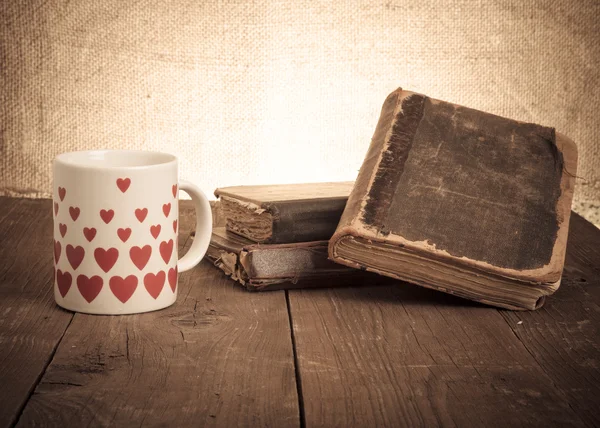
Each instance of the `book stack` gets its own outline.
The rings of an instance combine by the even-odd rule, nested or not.
[[[215,230],[209,256],[233,278],[245,284],[270,284],[275,281],[321,280],[342,275],[365,271],[419,285],[491,305],[511,309],[536,309],[542,306],[546,297],[558,289],[563,268],[577,164],[577,146],[568,138],[549,127],[508,119],[399,89],[388,96],[383,105],[379,121],[355,183],[331,183],[296,185],[234,187],[217,190],[227,222],[225,230]],[[410,286],[399,281],[397,286]]]
[[[322,183],[258,186],[237,186],[216,189],[215,194],[219,200],[220,215],[226,226],[217,225],[214,229],[207,255],[210,260],[234,280],[250,290],[267,290],[304,287],[318,287],[338,285],[354,285],[382,281],[376,275],[339,264],[328,259],[328,240],[335,232],[354,182]]]

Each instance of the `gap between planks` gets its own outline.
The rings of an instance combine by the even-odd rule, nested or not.
[[[75,316],[75,313],[72,313],[70,319],[68,323],[54,347],[46,363],[40,372],[34,383],[31,388],[27,397],[21,407],[18,409],[17,416],[11,423],[10,426],[12,427],[16,426],[21,418],[26,407],[34,393],[37,387],[41,381],[47,369],[53,361],[58,348],[59,347]]]
[[[289,296],[289,290],[285,290],[285,297],[289,323],[293,356],[296,386],[298,399],[299,419],[301,428],[305,428],[306,424],[303,393],[302,388],[302,383],[297,351],[292,312]]]
[[[148,414],[164,421],[166,417],[198,424],[206,415],[205,423],[212,425],[229,421],[246,424],[251,421],[280,426],[300,426],[297,391],[291,334],[287,330],[290,320],[284,293],[277,295],[252,296],[232,287],[225,286],[226,279],[212,267],[205,263],[191,274],[186,276],[178,300],[179,307],[164,312],[175,312],[164,322],[166,329],[185,342],[190,331],[197,340],[204,340],[211,329],[217,334],[215,341],[193,345],[200,351],[209,351],[204,356],[212,358],[210,364],[196,362],[191,366],[198,374],[211,373],[204,387],[186,377],[183,384],[184,412],[165,415],[165,401],[151,391],[138,391],[134,397],[126,392],[113,391],[124,401],[112,409],[108,404],[113,398],[103,391],[90,402],[86,401],[91,391],[111,384],[117,377],[111,370],[121,370],[125,375],[133,370],[150,372],[138,350],[148,344],[150,328],[142,328],[139,332],[114,326],[116,333],[122,334],[122,346],[115,346],[111,340],[99,338],[100,350],[112,365],[101,372],[76,370],[86,366],[87,349],[95,353],[94,340],[88,340],[82,331],[97,324],[107,324],[106,317],[99,318],[76,314],[57,346],[55,355],[45,369],[35,391],[26,404],[18,423],[23,426],[42,421],[52,421],[47,416],[52,416],[56,421],[69,416],[62,412],[47,412],[57,406],[64,406],[64,400],[81,410],[71,414],[80,420],[120,422],[138,419],[143,423]],[[194,306],[193,297],[199,291],[191,292],[190,283],[200,280],[208,281],[206,295],[226,301],[233,296],[235,301],[214,319],[198,328],[179,331],[170,328],[180,320]],[[259,309],[264,306],[262,313],[250,312],[252,320],[261,320],[260,330],[253,330],[258,336],[250,342],[256,344],[238,357],[227,350],[228,344],[218,338],[218,334],[227,333],[228,329],[247,327],[245,318],[234,322],[238,315],[246,313],[239,302],[246,302],[249,297]],[[186,342],[185,349],[180,349],[173,369],[179,375],[183,373],[179,366],[191,362]],[[146,382],[151,390],[174,385],[160,379]],[[236,332],[237,342],[245,350],[248,340]],[[180,236],[179,247],[188,246],[190,234]],[[142,398],[144,403],[149,403],[149,408],[130,408],[138,404]],[[122,353],[123,361],[109,359],[118,352]],[[81,387],[62,390],[56,384]],[[256,371],[258,378],[240,376]],[[77,343],[77,350],[72,354],[67,350]],[[204,399],[196,403],[192,398],[197,394]],[[87,341],[83,348],[79,348],[79,340]],[[268,321],[276,313],[278,320]],[[266,357],[274,358],[271,365]],[[213,374],[222,370],[225,375]],[[213,391],[213,383],[220,388]],[[133,369],[126,367],[133,364]]]

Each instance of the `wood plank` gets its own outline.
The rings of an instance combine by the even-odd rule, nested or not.
[[[541,311],[529,312],[502,311],[408,284],[400,284],[377,288],[289,291],[289,298],[306,426],[545,426],[597,426],[600,401],[598,366],[598,343],[600,244],[600,231],[575,214],[572,220],[564,284]]]
[[[583,422],[571,408],[567,396],[555,387],[553,382],[514,334],[497,310],[408,284],[399,284],[383,287],[328,290],[306,290],[289,292],[306,426],[469,426],[582,426]]]
[[[180,275],[179,296],[176,304],[164,310],[146,314],[116,317],[76,314],[58,349],[53,360],[24,410],[18,426],[138,426],[262,426],[291,427],[299,425],[299,411],[289,322],[284,292],[250,294],[241,289],[210,264],[203,262],[199,267]],[[189,206],[183,203],[179,242],[183,245],[192,228]]]
[[[17,419],[22,409],[43,373],[68,325],[72,318],[72,314],[59,308],[54,302],[52,283],[53,270],[52,253],[52,230],[51,201],[0,197],[0,378],[2,386],[0,390],[0,427],[11,426]]]
[[[600,230],[591,223],[573,211],[571,215],[565,265],[563,276],[576,281],[584,282],[600,278]],[[600,294],[596,294],[596,302],[600,302]],[[594,287],[594,291],[599,292],[599,287]]]
[[[598,328],[600,324],[600,306],[585,289],[592,287],[600,289],[600,282],[581,284],[571,280],[563,280],[561,287],[554,296],[547,301],[546,305],[537,311],[518,312],[501,311],[502,315],[519,339],[551,380],[555,388],[563,392],[569,405],[589,427],[600,426],[600,354],[600,334]]]
[[[567,259],[561,287],[540,310],[532,312],[520,312],[500,311],[517,336],[553,382],[555,386],[563,391],[573,409],[588,426],[600,426],[600,330],[600,230],[578,215],[574,215],[571,220]]]

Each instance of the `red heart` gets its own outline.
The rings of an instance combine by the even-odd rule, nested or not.
[[[60,200],[63,201],[66,195],[66,189],[61,187],[59,187],[58,190]]]
[[[66,248],[66,252],[67,258],[73,269],[76,270],[84,259],[85,252],[83,247],[79,246],[75,247],[69,244]]]
[[[54,212],[55,216],[57,215],[59,208],[59,204],[56,202],[54,202]]]
[[[76,221],[80,214],[80,208],[76,207],[70,207],[69,210],[70,215],[74,222],[75,221]]]
[[[129,238],[131,234],[131,230],[130,228],[122,229],[124,228],[119,228],[117,231],[117,233],[122,242],[126,242]]]
[[[161,225],[159,224],[157,225],[151,226],[150,229],[151,235],[156,239],[160,233],[161,229]]]
[[[111,210],[105,210],[103,209],[100,211],[100,215],[103,221],[107,224],[109,224],[111,220],[112,220],[114,216],[114,212],[111,208]]]
[[[176,197],[177,192],[178,188],[177,184],[174,184],[172,187],[172,191],[173,197]]]
[[[90,303],[97,297],[101,290],[103,285],[103,279],[99,276],[93,276],[90,278],[84,275],[79,275],[77,278],[77,286],[81,294],[88,303]]]
[[[57,264],[61,254],[61,243],[58,241],[54,240],[54,252],[55,264]]]
[[[146,208],[142,208],[144,209],[136,209],[135,211],[135,215],[141,224],[144,221],[148,213],[148,209]]]
[[[168,280],[170,285],[173,292],[175,292],[177,284],[177,275],[178,269],[176,266],[175,269],[171,268],[168,273]]]
[[[172,239],[167,242],[165,241],[161,242],[159,248],[161,256],[165,262],[166,263],[168,263],[171,257],[173,250],[173,241]]]
[[[88,241],[89,242],[91,242],[94,238],[96,236],[96,232],[97,232],[95,228],[90,228],[84,227],[83,231],[84,235]]]
[[[137,287],[138,283],[138,279],[135,275],[131,275],[124,278],[117,276],[110,278],[109,283],[110,288],[115,296],[123,303],[126,303],[133,294]]]
[[[110,271],[116,262],[119,254],[117,248],[110,248],[106,250],[102,248],[96,248],[94,252],[94,256],[97,263],[102,270],[107,273]]]
[[[176,234],[177,232],[177,228],[178,220],[174,220],[173,223],[173,229]]]
[[[169,214],[171,209],[171,203],[166,203],[168,204],[163,204],[162,209],[165,216],[166,217],[168,217]]]
[[[146,289],[151,296],[155,299],[157,299],[161,292],[164,286],[165,280],[165,271],[159,271],[156,275],[152,273],[146,274],[144,278],[144,284]]]
[[[120,178],[118,179],[117,179],[116,183],[119,189],[124,193],[126,192],[129,187],[131,183],[131,182],[130,178],[123,178],[125,179]]]
[[[69,272],[65,272],[63,273],[60,269],[58,270],[57,271],[57,276],[56,280],[59,291],[62,297],[64,298],[71,286],[72,282],[72,277],[70,273]]]
[[[59,230],[62,237],[64,237],[67,231],[67,227],[66,224],[59,223]]]
[[[152,247],[149,245],[147,245],[142,248],[135,246],[131,247],[130,252],[130,257],[132,261],[139,270],[142,270],[146,265],[150,257],[152,252]]]

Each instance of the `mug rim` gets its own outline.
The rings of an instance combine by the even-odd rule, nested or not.
[[[98,150],[84,150],[61,153],[54,158],[54,164],[71,168],[101,170],[116,170],[120,169],[135,170],[141,170],[177,164],[177,157],[169,153],[146,150],[116,149],[102,149]],[[95,157],[100,159],[108,154],[120,156],[127,155],[145,156],[149,159],[154,159],[153,161],[149,160],[140,164],[134,164],[130,165],[122,164],[112,165],[108,160],[106,164],[101,164],[102,160],[97,164],[87,163]]]

